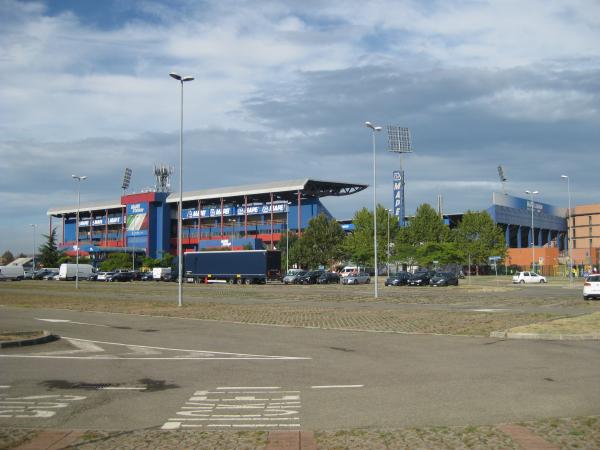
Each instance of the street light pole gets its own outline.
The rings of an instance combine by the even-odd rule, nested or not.
[[[531,201],[531,233],[532,255],[532,271],[535,271],[535,244],[534,221],[534,203],[533,196],[540,193],[537,190],[533,191],[526,190],[525,193],[530,195]]]
[[[33,256],[32,275],[32,279],[34,279],[36,263],[35,264],[36,246],[36,234],[37,224],[30,224],[33,229]]]
[[[289,270],[289,211],[290,203],[288,200],[287,204],[286,213],[286,262],[286,275],[288,274]]]
[[[391,210],[387,209],[386,208],[387,216],[387,275],[389,278],[390,274],[390,214]]]
[[[364,125],[372,130],[372,138],[373,160],[373,210],[374,232],[374,268],[375,274],[374,293],[374,297],[378,299],[378,265],[377,242],[377,215],[376,192],[376,154],[375,133],[381,131],[382,127],[378,126],[374,126],[372,123],[367,121]]]
[[[79,246],[80,248],[79,241],[79,225],[80,219],[79,221],[80,211],[80,196],[81,182],[85,180],[88,176],[82,176],[72,175],[72,178],[78,182],[77,206],[76,219],[76,273],[75,282],[76,280],[75,286],[77,290],[79,287]]]
[[[194,80],[194,78],[190,76],[183,77],[172,71],[169,75],[176,80],[180,82],[181,91],[180,100],[180,123],[179,156],[179,193],[178,216],[178,306],[181,307],[183,303],[183,259],[182,236],[182,203],[183,181],[183,83],[185,82]]]
[[[569,266],[569,273],[570,287],[573,287],[573,266],[572,251],[571,228],[572,227],[571,220],[571,200],[570,181],[570,177],[567,175],[561,175],[562,180],[566,179],[567,183],[568,195],[568,222],[567,231],[568,235],[567,240],[568,244]]]

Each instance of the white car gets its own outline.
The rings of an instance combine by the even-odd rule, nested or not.
[[[583,299],[588,300],[591,298],[600,298],[600,275],[591,275],[584,281],[583,294]]]
[[[513,276],[512,281],[515,284],[535,283],[542,284],[547,282],[546,278],[534,272],[520,272]]]
[[[109,277],[113,275],[115,273],[113,272],[98,272],[96,280],[99,281],[107,281]]]

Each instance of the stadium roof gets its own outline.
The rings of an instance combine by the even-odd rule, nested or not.
[[[124,207],[119,201],[110,203],[106,202],[86,203],[81,204],[79,209],[80,211],[80,215],[85,213],[88,211],[93,211],[111,209],[119,209]],[[78,211],[76,206],[65,206],[67,207],[55,208],[50,208],[47,212],[47,216],[55,216],[65,214],[74,214]]]
[[[248,202],[257,201],[268,201],[272,192],[276,200],[292,200],[297,198],[297,192],[301,191],[304,198],[316,198],[330,196],[341,196],[353,194],[366,189],[368,185],[349,183],[325,181],[306,179],[299,179],[295,180],[291,180],[222,188],[216,188],[186,192],[183,193],[183,201],[198,200],[216,200],[222,198],[243,201],[246,195]],[[179,201],[179,193],[171,193],[167,199],[167,203],[174,203]]]
[[[216,200],[223,198],[229,201],[236,201],[243,202],[246,195],[248,203],[270,201],[270,193],[274,194],[274,200],[295,200],[300,190],[303,198],[316,198],[330,196],[341,196],[350,195],[366,189],[368,185],[307,179],[297,179],[295,180],[279,181],[266,183],[219,188],[214,188],[187,192],[183,192],[183,201]],[[80,205],[80,213],[91,211],[122,208],[121,202],[109,202],[85,203]],[[76,206],[69,206],[60,208],[50,208],[47,212],[47,216],[55,216],[67,214],[75,214],[77,210]],[[179,201],[179,193],[171,193],[167,199],[167,203],[175,203]]]

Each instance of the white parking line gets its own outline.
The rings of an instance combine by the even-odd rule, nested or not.
[[[315,386],[311,386],[312,389],[320,389],[339,388],[360,388],[365,386],[361,384],[362,385],[325,385]]]
[[[8,389],[12,386],[9,385],[0,385],[0,389]]]
[[[100,387],[96,389],[101,390],[146,390],[147,388],[146,386],[142,387],[122,387],[112,386],[109,386],[105,387]]]
[[[282,389],[279,387],[218,387],[215,389],[220,390],[232,390],[239,389],[237,390],[248,389],[262,390],[277,389]]]

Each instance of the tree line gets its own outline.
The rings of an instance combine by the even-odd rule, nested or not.
[[[407,226],[399,227],[397,216],[392,216],[381,204],[376,207],[378,260],[376,266],[381,267],[388,259],[389,251],[389,262],[409,265],[430,266],[435,263],[442,266],[451,264],[464,265],[470,263],[477,266],[487,264],[490,256],[498,256],[503,260],[506,254],[505,240],[502,230],[493,220],[487,212],[467,211],[456,229],[451,229],[430,204],[422,204],[418,208],[414,217],[410,219]],[[346,235],[337,221],[322,214],[312,219],[300,238],[296,233],[290,233],[281,240],[279,247],[282,252],[282,268],[289,261],[290,266],[295,265],[305,268],[315,268],[321,266],[332,268],[341,261],[348,260],[363,266],[374,266],[373,212],[365,208],[356,212],[353,218],[354,231]],[[286,255],[286,238],[290,254]]]

